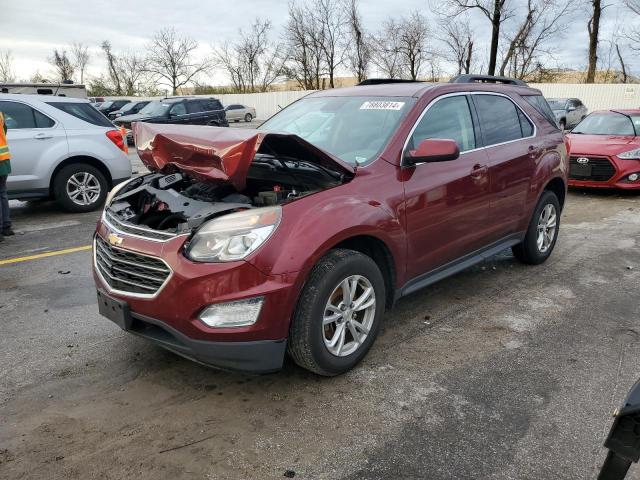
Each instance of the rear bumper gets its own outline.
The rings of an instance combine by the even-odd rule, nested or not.
[[[278,340],[263,340],[243,342],[217,342],[191,339],[165,323],[158,320],[135,313],[131,313],[131,327],[128,331],[172,352],[205,365],[221,369],[259,374],[275,372],[282,368],[286,347],[286,339]]]

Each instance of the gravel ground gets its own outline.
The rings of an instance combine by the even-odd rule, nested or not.
[[[255,378],[201,367],[125,333],[97,314],[89,251],[0,266],[0,479],[115,479],[130,478],[259,479],[292,477],[304,479],[472,479],[593,479],[605,453],[601,445],[611,422],[610,414],[639,375],[640,194],[573,192],[569,195],[556,251],[544,266],[523,267],[507,251],[469,270],[401,300],[393,310],[387,312],[382,333],[366,359],[353,372],[331,379],[316,377],[288,363],[281,373]],[[88,244],[98,214],[64,215],[51,203],[12,203],[16,226],[22,233],[0,245],[0,259]],[[629,478],[640,479],[640,468],[633,468]]]

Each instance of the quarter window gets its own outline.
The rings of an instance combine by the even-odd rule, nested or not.
[[[408,144],[409,149],[415,149],[423,140],[432,138],[451,139],[456,141],[461,152],[476,148],[476,141],[472,118],[466,96],[461,95],[441,99],[432,105],[424,115],[416,127]]]
[[[21,129],[44,128],[49,128],[53,126],[55,122],[48,117],[25,104],[17,102],[0,102],[0,108],[5,118],[5,123],[8,129]]]
[[[522,135],[524,138],[532,136],[534,131],[534,128],[532,124],[523,112],[519,109],[517,109],[518,115],[519,116]]]
[[[485,147],[518,139],[523,137],[520,120],[517,108],[513,102],[505,97],[494,95],[474,95],[485,143]]]

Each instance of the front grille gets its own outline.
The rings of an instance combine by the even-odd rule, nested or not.
[[[105,218],[106,222],[115,229],[125,233],[159,241],[165,241],[174,238],[177,234],[164,231],[154,230],[147,228],[138,226],[128,222],[121,220],[107,208],[105,211]]]
[[[165,262],[158,258],[152,257],[115,247],[103,240],[100,236],[96,236],[95,243],[95,259],[98,270],[105,282],[114,290],[135,294],[152,295],[156,293],[165,282],[172,272]]]
[[[572,179],[579,180],[600,181],[605,182],[611,179],[614,175],[616,171],[614,166],[607,158],[591,157],[585,157],[577,156],[575,157],[570,157],[570,173],[569,177]],[[581,164],[576,160],[579,158],[588,158],[590,161],[586,164]],[[587,172],[583,171],[586,165],[588,168]]]

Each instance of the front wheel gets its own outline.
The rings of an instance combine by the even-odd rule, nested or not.
[[[104,202],[108,192],[108,186],[106,178],[97,168],[87,164],[80,163],[64,166],[56,175],[53,182],[53,191],[55,199],[64,209],[70,212],[87,212],[95,210],[101,206]]]
[[[552,191],[544,191],[535,210],[531,220],[523,242],[513,247],[512,250],[516,258],[522,262],[527,264],[536,265],[545,262],[552,252],[555,246],[559,230],[560,220],[560,208],[557,196]]]
[[[348,371],[364,358],[378,334],[384,310],[385,298],[385,287],[383,277],[376,263],[369,257],[356,251],[344,249],[334,249],[324,256],[312,270],[308,281],[303,291],[291,324],[288,346],[288,353],[298,365],[315,373],[326,376],[334,376]]]

